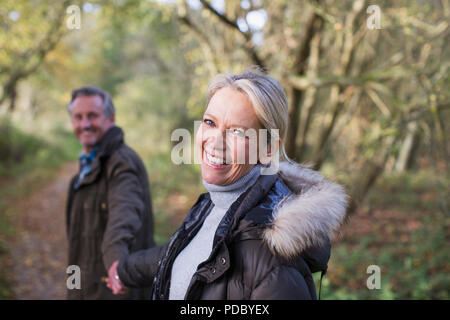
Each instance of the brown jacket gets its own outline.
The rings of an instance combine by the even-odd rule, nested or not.
[[[138,155],[124,143],[122,130],[118,127],[114,127],[106,132],[101,142],[90,172],[84,178],[77,189],[73,187],[78,175],[71,179],[66,210],[66,224],[69,249],[68,256],[68,265],[76,265],[80,267],[81,275],[81,289],[68,289],[68,299],[119,299],[128,298],[137,299],[149,297],[149,289],[133,290],[126,296],[114,296],[103,281],[101,277],[107,277],[107,271],[113,262],[121,257],[135,251],[148,248],[154,246],[153,235],[153,221],[148,177],[144,166]]]

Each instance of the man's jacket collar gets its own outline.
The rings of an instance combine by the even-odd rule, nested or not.
[[[116,150],[123,144],[124,140],[124,134],[121,128],[116,126],[114,126],[105,133],[98,146],[98,151],[96,156],[92,165],[91,171],[84,178],[82,182],[81,180],[80,186],[92,183],[96,180],[101,171],[102,163]]]

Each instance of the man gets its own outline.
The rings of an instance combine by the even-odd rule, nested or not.
[[[67,264],[79,266],[81,273],[81,289],[68,289],[68,299],[138,299],[149,298],[150,289],[130,290],[126,295],[116,296],[105,286],[108,277],[120,283],[113,267],[119,258],[137,250],[145,249],[153,246],[153,222],[150,193],[147,174],[144,166],[138,155],[124,143],[124,135],[121,129],[115,125],[115,110],[109,94],[95,87],[88,86],[73,90],[68,108],[75,135],[80,142],[84,150],[80,158],[80,172],[71,179],[66,214],[66,223],[69,248]]]

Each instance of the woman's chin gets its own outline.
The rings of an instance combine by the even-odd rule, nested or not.
[[[201,165],[202,173],[202,179],[206,182],[210,184],[219,185],[224,185],[226,182],[226,175],[225,173],[227,168],[222,168],[220,169],[212,167],[204,163]]]

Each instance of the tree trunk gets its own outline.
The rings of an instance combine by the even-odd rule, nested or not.
[[[417,141],[418,139],[418,125],[416,121],[413,121],[408,124],[407,128],[407,132],[400,149],[398,157],[394,166],[394,170],[398,172],[403,172],[407,170],[411,167],[413,161],[412,161],[414,153],[417,149],[418,145]]]
[[[304,119],[301,125],[300,141],[297,143],[296,158],[298,162],[302,162],[305,158],[305,150],[307,142],[307,137],[308,135],[313,114],[316,106],[315,102],[317,91],[317,89],[314,85],[306,90],[302,108],[305,114],[301,117]],[[311,42],[311,50],[308,67],[307,76],[313,78],[317,77],[317,72],[319,63],[320,53],[321,33],[316,33],[313,38]]]
[[[313,11],[310,16],[306,25],[306,30],[298,49],[298,53],[296,57],[293,70],[295,75],[300,76],[305,75],[307,68],[307,61],[310,55],[311,49],[311,43],[315,35],[321,32],[323,25],[323,18],[321,17]],[[298,132],[302,105],[301,104],[304,93],[304,90],[292,87],[291,101],[289,111],[289,125],[285,145],[287,154],[289,157],[296,158],[296,139]]]
[[[293,88],[292,87],[291,101],[289,111],[289,125],[286,138],[286,152],[288,156],[294,160],[296,155],[295,148],[295,142],[299,126],[301,105],[300,104],[303,95],[303,91]]]
[[[360,180],[355,182],[353,185],[354,186],[352,191],[350,197],[351,198],[348,211],[347,211],[349,216],[356,212],[357,209],[364,200],[369,191],[383,171],[387,160],[391,152],[393,144],[395,143],[397,139],[393,137],[389,137],[380,152],[381,155],[376,159],[368,160],[367,166],[361,170]]]
[[[331,117],[330,121],[325,125],[325,128],[321,132],[315,148],[313,159],[314,167],[315,170],[319,170],[322,165],[326,155],[327,144],[338,118],[339,113],[343,107],[343,103],[339,102],[339,100],[341,89],[339,85],[334,85],[331,87],[330,100],[329,105],[332,110]]]
[[[336,67],[336,74],[340,76],[348,76],[354,59],[354,54],[356,46],[355,30],[359,24],[358,22],[363,14],[365,1],[363,0],[356,0],[353,5],[353,9],[346,17],[344,32],[344,41],[343,41],[339,63]],[[325,159],[327,152],[327,145],[340,113],[344,106],[342,102],[339,101],[341,92],[343,86],[336,84],[331,87],[329,104],[328,108],[331,109],[331,118],[319,135],[319,139],[314,152],[313,161],[315,170],[319,170]]]

